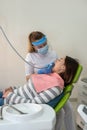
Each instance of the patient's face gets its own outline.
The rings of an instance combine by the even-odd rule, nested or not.
[[[61,59],[57,59],[55,62],[55,65],[52,70],[54,71],[52,72],[60,73],[65,71],[65,58],[59,58]]]

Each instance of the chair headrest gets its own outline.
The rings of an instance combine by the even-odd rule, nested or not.
[[[77,82],[79,78],[83,68],[82,65],[79,64],[77,71],[72,82],[72,83],[76,83]]]

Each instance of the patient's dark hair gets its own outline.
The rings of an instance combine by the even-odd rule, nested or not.
[[[64,79],[65,86],[71,83],[72,83],[72,81],[76,73],[77,69],[79,65],[78,61],[68,56],[66,56],[65,59],[65,68],[66,66],[65,72],[60,74],[63,79]]]

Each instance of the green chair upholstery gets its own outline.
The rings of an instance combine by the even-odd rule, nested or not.
[[[60,102],[59,100],[57,104],[54,108],[55,112],[58,112],[65,104],[69,98],[73,89],[74,85],[73,84],[77,82],[79,78],[82,71],[83,67],[79,64],[77,71],[73,80],[72,83],[66,86],[63,91],[63,96],[60,100]]]
[[[65,104],[69,98],[73,89],[74,85],[74,82],[75,84],[78,80],[82,71],[83,67],[79,64],[77,71],[73,80],[72,83],[66,86],[65,87],[62,93],[54,99],[47,103],[49,105],[54,108],[55,112],[58,112]]]
[[[77,82],[79,78],[83,68],[82,65],[79,64],[77,71],[73,80],[72,83],[76,83]]]

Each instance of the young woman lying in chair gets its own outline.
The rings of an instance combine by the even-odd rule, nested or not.
[[[67,57],[56,60],[54,67],[52,69],[52,73],[48,74],[32,74],[30,79],[29,79],[28,83],[23,86],[21,86],[17,88],[11,87],[6,89],[2,92],[0,92],[0,105],[6,104],[10,104],[25,103],[35,103],[39,104],[42,103],[46,103],[58,96],[63,90],[65,85],[69,84],[71,83],[76,72],[79,64],[76,60],[70,57],[66,56]]]

